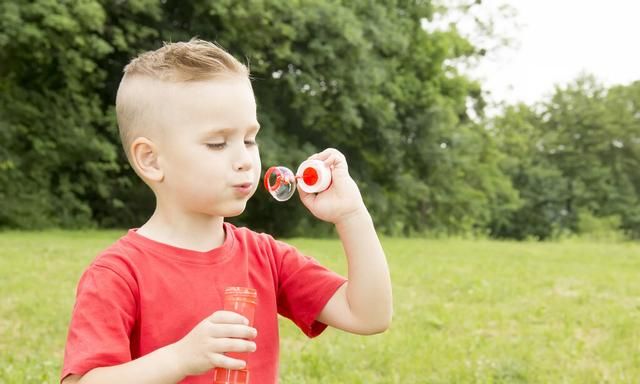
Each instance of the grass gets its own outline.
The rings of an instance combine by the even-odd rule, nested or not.
[[[392,273],[395,305],[394,323],[386,333],[365,338],[330,329],[317,339],[309,340],[287,320],[281,320],[281,383],[290,383],[637,383],[640,375],[640,244],[587,242],[531,243],[455,240],[384,239]],[[0,383],[57,383],[75,287],[82,270],[98,252],[119,236],[122,232],[106,231],[74,232],[51,231],[34,233],[0,232]],[[345,265],[340,244],[334,240],[294,239],[290,242],[330,267],[344,274]]]

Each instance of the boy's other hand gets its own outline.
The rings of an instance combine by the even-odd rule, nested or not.
[[[170,346],[175,355],[175,359],[181,372],[184,376],[201,374],[213,368],[218,367],[230,369],[243,369],[247,363],[242,360],[234,359],[224,355],[225,352],[252,352],[256,350],[255,342],[242,339],[254,339],[257,335],[256,329],[248,326],[248,319],[236,313],[227,311],[217,311],[199,323],[183,338]]]
[[[324,162],[327,167],[331,170],[332,180],[330,187],[326,190],[317,194],[313,193],[306,193],[298,185],[298,191],[302,202],[309,209],[313,215],[322,220],[336,224],[352,215],[366,210],[358,187],[353,179],[349,175],[347,162],[345,156],[340,152],[333,148],[328,148],[321,152],[310,156],[308,160],[316,159]]]

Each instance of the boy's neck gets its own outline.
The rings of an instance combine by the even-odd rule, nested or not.
[[[177,247],[196,251],[205,252],[216,248],[222,245],[225,239],[224,227],[223,226],[224,218],[204,215],[196,215],[183,212],[169,212],[157,206],[155,212],[147,222],[137,230],[137,233],[152,240]]]

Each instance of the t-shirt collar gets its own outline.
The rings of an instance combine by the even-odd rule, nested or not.
[[[182,261],[200,264],[216,264],[225,261],[233,255],[232,250],[235,242],[232,224],[224,222],[223,227],[225,234],[225,239],[222,245],[211,250],[203,252],[179,247],[157,241],[144,236],[137,233],[138,228],[133,228],[129,230],[124,240],[127,240],[146,250],[150,250],[154,253],[162,256],[169,257]]]

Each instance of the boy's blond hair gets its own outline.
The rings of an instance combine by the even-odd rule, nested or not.
[[[129,149],[130,145],[140,133],[138,128],[144,124],[145,110],[151,107],[143,100],[139,100],[136,96],[144,96],[130,91],[121,91],[127,88],[127,83],[138,77],[175,83],[207,80],[226,75],[237,75],[249,78],[249,69],[221,47],[211,42],[194,38],[187,42],[165,43],[164,46],[154,51],[149,51],[141,54],[124,67],[124,75],[120,84],[116,100],[116,113],[121,141],[127,157],[131,163]]]

